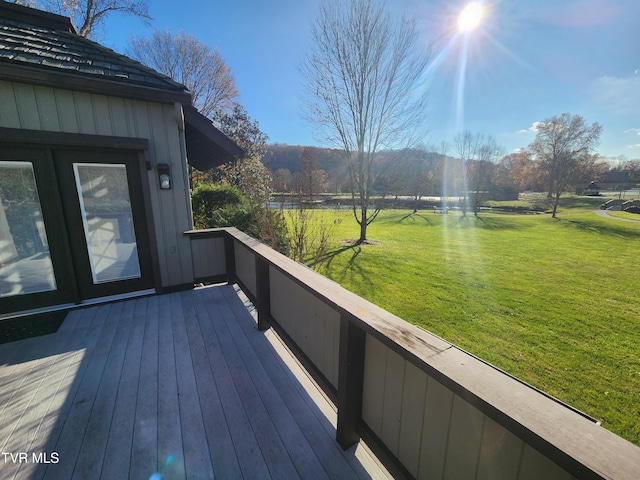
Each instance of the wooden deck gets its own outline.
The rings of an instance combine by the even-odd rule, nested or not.
[[[278,478],[381,478],[388,475],[362,443],[344,453],[335,440],[335,410],[272,331],[258,332],[250,304],[236,287],[224,285],[73,310],[56,334],[0,345],[0,479],[131,479]]]

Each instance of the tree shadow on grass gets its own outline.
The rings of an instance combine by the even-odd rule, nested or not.
[[[574,228],[580,231],[597,234],[605,236],[612,236],[621,238],[634,239],[640,238],[640,229],[629,228],[629,224],[621,222],[604,224],[600,223],[576,220],[570,220],[562,218],[556,218],[562,225],[568,228]]]
[[[478,216],[461,216],[456,224],[466,228],[481,228],[489,230],[521,230],[526,228],[530,228],[530,225],[523,222],[514,222],[512,218],[507,217],[490,216],[492,217]]]
[[[420,214],[415,211],[413,212],[408,214],[402,217],[399,221],[399,222],[403,222],[405,220],[411,220],[414,222],[416,221],[416,217],[419,217],[423,219],[429,224],[431,225],[432,223],[427,216]]]
[[[357,261],[362,251],[362,246],[358,245],[347,245],[328,252],[320,261],[315,263],[314,266],[324,264],[324,276],[341,284],[347,277],[352,278],[352,283],[361,285],[369,289],[373,287],[373,284],[367,276],[358,261]],[[338,266],[334,266],[334,260],[339,257],[351,253],[351,256],[343,267]]]

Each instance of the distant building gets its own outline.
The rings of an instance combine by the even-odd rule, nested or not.
[[[609,188],[615,188],[615,185],[623,184],[627,184],[631,183],[630,171],[614,171],[612,172],[606,172],[601,175],[599,181],[603,185],[603,189],[608,188],[608,184],[613,186]]]

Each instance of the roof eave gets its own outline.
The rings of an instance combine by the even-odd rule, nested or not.
[[[199,170],[204,171],[214,168],[218,166],[238,159],[244,157],[245,153],[239,146],[216,128],[208,118],[201,114],[192,105],[183,105],[183,109],[185,121],[185,136],[186,140],[188,161],[190,165]]]
[[[112,95],[127,98],[164,103],[180,103],[184,105],[191,105],[191,95],[188,91],[164,89],[115,81],[87,75],[80,75],[76,72],[64,73],[38,65],[33,67],[13,64],[8,62],[0,62],[0,79],[15,82],[45,86],[89,93]]]

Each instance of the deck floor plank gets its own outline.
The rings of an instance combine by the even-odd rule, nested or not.
[[[182,453],[183,444],[178,400],[178,390],[171,308],[169,295],[163,295],[159,297],[158,318],[159,351],[158,360],[158,458],[157,471],[166,478],[185,478],[185,472],[184,457]]]
[[[328,425],[329,432],[333,433],[332,426],[305,389],[296,387],[300,380],[291,373],[291,369],[286,365],[268,340],[259,335],[255,335],[256,323],[238,297],[228,294],[224,298],[238,320],[237,325],[244,330],[251,347],[250,351],[255,352],[256,357],[262,359],[262,367],[264,371],[282,397],[282,401],[287,405],[290,413],[311,447],[314,454],[330,478],[334,479],[353,478],[356,473],[344,457],[339,454],[340,447],[324,429],[323,424]],[[359,472],[366,477],[366,471]],[[273,335],[272,331],[264,335]],[[210,294],[215,296],[215,291]]]
[[[46,468],[44,479],[72,478],[73,473],[87,428],[92,410],[95,402],[107,359],[117,328],[117,322],[109,321],[114,304],[98,310],[95,319],[97,328],[101,328],[101,334],[93,350],[87,350],[85,360],[87,366],[84,372],[78,389],[75,395],[67,418],[63,425],[58,439],[55,444],[55,451],[64,452],[65,461],[59,464],[60,468],[52,469]]]
[[[230,432],[237,458],[241,459],[240,464],[241,472],[244,478],[269,478],[269,470],[242,403],[241,399],[226,361],[213,323],[221,321],[220,313],[211,302],[205,302],[202,295],[194,296],[194,302],[199,313],[199,322],[205,344],[210,367],[215,380],[225,417],[230,428]]]
[[[113,414],[119,384],[120,374],[122,372],[126,350],[126,338],[128,338],[130,323],[120,322],[124,305],[120,303],[114,305],[110,315],[118,320],[115,334],[100,383],[84,436],[72,478],[77,479],[97,478],[100,474],[106,449],[107,440]]]
[[[344,453],[335,441],[335,411],[273,332],[261,332],[234,287],[217,286],[79,309],[71,312],[57,333],[0,347],[0,401],[0,435],[3,451],[57,453],[58,464],[24,463],[2,465],[0,479],[76,478],[81,479],[150,478],[155,472],[162,478],[315,478],[377,478],[378,473],[367,473],[366,461],[359,461],[353,449]]]
[[[315,449],[311,446],[291,412],[303,401],[299,396],[290,396],[286,399],[286,394],[292,390],[291,385],[281,385],[285,390],[280,390],[273,381],[272,377],[267,374],[267,369],[273,371],[277,369],[275,358],[270,355],[265,354],[258,358],[255,346],[267,346],[263,335],[257,329],[251,318],[246,312],[236,312],[230,302],[224,302],[223,316],[235,317],[236,321],[227,323],[227,327],[242,356],[253,381],[273,422],[282,439],[286,443],[292,460],[301,478],[329,478],[323,466],[317,457]]]
[[[235,320],[227,322],[215,322],[215,329],[228,364],[239,395],[272,476],[278,478],[299,478],[299,475],[283,441],[278,432],[248,369],[239,349],[230,333],[228,324]],[[214,305],[219,318],[233,319],[232,315],[224,311],[224,304],[218,303]]]
[[[196,395],[197,389],[193,364],[191,356],[184,315],[184,309],[180,295],[176,293],[171,295],[171,309],[173,320],[173,329],[176,360],[176,368],[179,373],[177,377],[178,381],[178,397],[180,410],[186,478],[213,478],[213,468],[210,454],[208,449],[203,449],[202,445],[207,445],[206,433],[203,424],[202,412]]]
[[[158,464],[157,451],[158,427],[157,423],[158,395],[158,324],[157,320],[158,310],[157,298],[140,299],[140,303],[145,305],[144,315],[145,321],[138,389],[136,404],[131,461],[130,478],[147,478],[155,472]]]
[[[46,389],[37,394],[38,402],[32,412],[40,416],[28,429],[31,439],[20,436],[10,439],[21,446],[20,451],[35,453],[45,452],[49,455],[53,450],[53,444],[57,438],[61,429],[61,423],[59,419],[65,417],[69,410],[68,393],[73,390],[76,378],[82,375],[84,365],[85,349],[77,349],[78,344],[95,345],[100,332],[91,332],[87,330],[76,330],[65,333],[62,338],[54,334],[27,340],[31,347],[35,347],[36,355],[29,348],[25,349],[26,355],[23,359],[25,365],[37,357],[46,358],[50,356],[55,357],[55,365],[47,376]],[[20,478],[39,479],[43,477],[48,464],[30,463],[20,463],[14,478]],[[84,309],[76,311],[78,317],[86,316],[92,318],[96,315],[96,309]]]
[[[229,427],[225,418],[217,387],[205,347],[203,337],[197,318],[205,312],[196,313],[194,296],[186,292],[181,295],[184,311],[185,322],[194,369],[198,372],[196,376],[197,392],[205,430],[209,444],[217,446],[211,452],[214,473],[217,478],[231,479],[242,478],[239,462],[237,458]]]
[[[140,300],[125,302],[122,315],[122,322],[131,322],[126,348],[123,370],[120,375],[117,395],[110,427],[102,470],[102,478],[129,478],[131,455],[133,443],[134,417],[139,379],[139,371],[142,353],[144,322],[137,321],[136,307]]]

